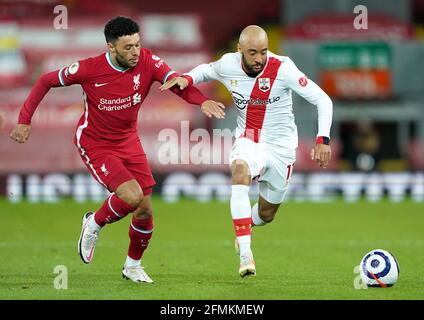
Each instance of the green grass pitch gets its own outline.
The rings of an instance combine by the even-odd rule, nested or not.
[[[70,201],[54,204],[12,204],[0,199],[0,299],[237,299],[272,299],[424,299],[424,204],[407,201],[396,204],[388,202],[374,203],[361,202],[350,204],[342,202],[322,203],[303,203],[289,202],[281,207],[273,224],[253,229],[253,247],[257,268],[257,277],[242,279],[238,274],[238,258],[234,250],[234,233],[229,211],[229,204],[216,202],[206,203],[184,200],[174,204],[166,204],[158,197],[154,199],[155,219],[155,230],[150,246],[144,255],[143,262],[147,272],[156,281],[153,285],[133,283],[122,279],[120,272],[127,252],[129,218],[103,228],[92,265],[84,265],[76,254],[82,214],[100,207],[97,203],[78,204]],[[386,249],[395,255],[401,265],[399,282],[392,288],[354,289],[354,280],[359,275],[354,273],[354,268],[366,252],[377,248]],[[65,265],[68,272],[68,289],[56,290],[53,284],[57,275],[53,271],[56,265]]]

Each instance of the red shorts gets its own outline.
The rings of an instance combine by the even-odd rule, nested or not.
[[[134,179],[138,182],[143,191],[144,196],[152,193],[152,188],[156,183],[152,175],[150,167],[145,153],[141,145],[140,141],[138,137],[135,139],[129,139],[120,143],[107,145],[96,143],[91,143],[85,139],[84,144],[78,147],[79,152],[82,159],[92,175],[96,180],[111,192],[115,192],[119,185],[127,181]]]

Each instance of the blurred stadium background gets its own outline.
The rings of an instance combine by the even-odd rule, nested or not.
[[[174,2],[165,0],[149,1],[15,1],[1,0],[0,5],[0,110],[2,118],[0,142],[0,195],[17,202],[25,198],[31,201],[57,201],[70,196],[78,201],[102,199],[104,192],[88,174],[72,143],[74,128],[82,112],[81,90],[78,86],[51,90],[38,109],[34,118],[31,140],[25,145],[14,144],[7,136],[18,117],[18,111],[34,82],[41,73],[68,65],[81,58],[101,53],[106,49],[102,32],[105,21],[118,14],[131,16],[141,23],[142,46],[150,47],[180,73],[186,71],[199,64],[214,60],[224,53],[235,50],[239,31],[248,24],[259,24],[269,32],[271,50],[276,53],[291,56],[299,68],[331,95],[334,102],[334,122],[332,128],[332,143],[334,159],[329,170],[321,171],[308,159],[316,130],[316,109],[294,94],[294,109],[300,137],[297,162],[289,195],[290,199],[318,201],[340,196],[349,201],[356,201],[361,195],[373,201],[387,195],[396,202],[410,196],[416,201],[424,201],[424,66],[421,58],[424,53],[424,1],[416,0],[395,1],[314,0],[216,1],[213,5],[199,1]],[[182,140],[189,120],[189,130],[204,128],[212,134],[212,129],[235,128],[235,108],[228,108],[225,121],[206,120],[199,111],[172,94],[163,94],[153,88],[140,113],[140,131],[158,183],[155,191],[169,201],[176,201],[183,195],[205,201],[214,198],[225,201],[229,196],[227,159],[229,148],[212,141],[201,141],[210,153],[221,155],[221,164],[195,164],[183,161],[189,149],[180,149],[180,160],[178,164],[162,165],[157,157],[161,143],[157,136],[162,129],[174,128]],[[231,97],[220,84],[213,83],[202,87],[206,94],[231,106]],[[354,9],[359,4],[368,8],[368,30],[353,29]],[[53,10],[58,5],[66,6],[68,13],[68,29],[55,29],[52,24],[59,13]],[[191,137],[190,148],[199,142],[200,138]]]
[[[424,0],[263,0],[167,1],[0,0],[0,216],[0,299],[20,298],[167,299],[181,298],[196,299],[294,299],[298,298],[367,299],[422,299],[423,275],[424,130]],[[254,249],[258,272],[257,280],[240,283],[236,270],[238,262],[233,252],[233,232],[229,215],[230,180],[227,162],[230,145],[221,142],[212,130],[235,128],[235,110],[230,95],[217,83],[202,85],[201,89],[209,96],[228,105],[226,120],[207,120],[198,109],[170,93],[160,93],[155,84],[140,111],[139,130],[157,182],[155,189],[155,236],[144,262],[157,285],[136,292],[119,278],[119,269],[127,247],[128,223],[122,223],[107,230],[100,241],[94,266],[83,266],[75,254],[82,212],[97,208],[106,194],[86,170],[73,143],[74,130],[83,109],[81,87],[75,86],[51,90],[42,102],[33,119],[32,135],[26,144],[20,145],[10,140],[9,134],[18,117],[19,110],[35,81],[42,73],[69,65],[79,59],[100,54],[106,50],[103,29],[105,22],[115,15],[128,15],[140,22],[142,46],[149,47],[177,71],[184,72],[199,64],[215,60],[227,51],[235,51],[239,33],[248,24],[258,24],[268,31],[271,52],[290,56],[301,69],[330,95],[334,103],[332,134],[333,161],[327,170],[321,170],[308,158],[317,130],[317,109],[294,94],[294,111],[299,132],[299,148],[287,202],[274,223],[255,233]],[[378,247],[392,251],[400,261],[402,281],[392,291],[353,290],[354,268],[366,252]],[[164,143],[159,137],[166,129],[174,129],[179,139],[177,164],[162,164],[158,155]],[[71,273],[70,288],[66,294],[52,288],[53,265],[66,265]],[[356,5],[365,5],[368,10],[368,29],[356,30],[353,26]],[[53,10],[58,5],[66,6],[68,29],[54,29],[54,23],[59,14]],[[206,163],[198,163],[188,156],[191,151],[200,149]],[[209,132],[209,138],[200,139],[198,129]],[[207,163],[211,155],[221,160]],[[252,189],[252,201],[257,193],[255,185]],[[32,276],[27,278],[29,262]]]

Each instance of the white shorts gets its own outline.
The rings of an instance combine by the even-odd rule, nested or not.
[[[276,146],[272,146],[262,143],[256,143],[249,139],[243,137],[236,139],[233,145],[230,156],[230,165],[237,160],[242,160],[246,162],[249,168],[252,180],[258,178],[260,196],[272,204],[281,204],[284,200],[285,196],[293,169],[293,165],[295,161],[295,150],[289,150]]]

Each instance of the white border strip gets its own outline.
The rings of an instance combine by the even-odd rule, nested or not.
[[[109,206],[113,213],[120,218],[121,218],[125,217],[117,213],[114,209],[111,204],[111,199],[114,194],[113,193],[110,197],[109,195],[108,202]]]
[[[145,234],[149,234],[153,232],[153,228],[150,230],[142,230],[135,227],[134,226],[131,221],[131,226],[135,231]]]
[[[63,66],[59,71],[58,76],[59,74],[59,80],[62,86],[66,86],[65,85],[64,81],[62,77],[62,72],[64,68]]]
[[[85,91],[83,91],[83,95],[85,107],[85,120],[83,124],[77,128],[76,134],[77,146],[79,148],[81,155],[82,156],[86,159],[86,163],[91,169],[99,183],[103,185],[107,190],[109,190],[105,183],[101,180],[90,161],[89,157],[87,156],[85,151],[83,147],[81,146],[80,141],[83,129],[85,129],[88,125],[88,106],[87,97]]]

